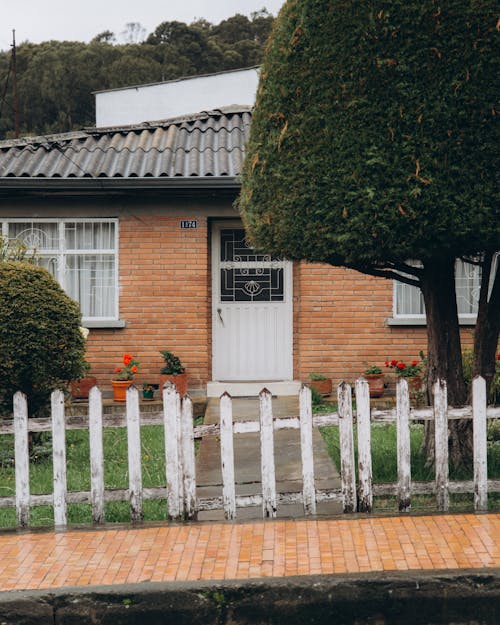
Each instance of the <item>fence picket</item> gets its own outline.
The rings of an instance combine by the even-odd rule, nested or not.
[[[95,386],[90,389],[89,396],[89,433],[90,455],[91,481],[91,497],[92,517],[93,523],[103,523],[105,519],[104,490],[104,466],[103,443],[102,408],[102,395],[100,390]]]
[[[398,482],[397,486],[398,498],[398,507],[400,512],[409,512],[411,508],[411,455],[409,418],[410,414],[410,402],[408,382],[403,378],[399,378],[396,386],[397,418],[397,474]]]
[[[221,457],[222,485],[222,492],[224,513],[227,520],[233,520],[236,516],[235,476],[234,463],[233,421],[232,410],[232,401],[231,397],[228,393],[224,393],[220,399],[220,435]]]
[[[128,455],[129,485],[129,494],[131,521],[136,522],[142,520],[142,505],[143,501],[142,482],[141,455],[140,420],[139,403],[139,394],[137,389],[133,384],[126,390],[126,409],[127,431]]]
[[[353,431],[352,394],[350,386],[343,381],[338,387],[338,402],[339,424],[340,449],[341,471],[341,487],[343,498],[343,510],[347,513],[356,511],[356,484],[354,452]]]
[[[183,469],[184,515],[186,519],[191,519],[196,518],[197,513],[196,506],[196,481],[195,458],[193,427],[193,407],[192,400],[187,396],[182,399],[181,417],[182,461]]]
[[[446,512],[449,508],[449,478],[448,455],[448,429],[447,406],[447,389],[445,380],[438,380],[434,385],[434,407],[435,429],[435,478],[437,510]]]
[[[167,510],[169,519],[174,519],[181,518],[182,511],[183,487],[181,479],[181,473],[180,452],[178,442],[178,413],[180,406],[179,396],[174,387],[166,386],[163,390],[164,428],[166,467],[167,503]]]
[[[299,392],[300,424],[301,456],[302,464],[303,494],[303,505],[305,515],[316,514],[316,498],[314,468],[313,439],[312,408],[312,400],[311,389],[304,385]]]
[[[277,504],[275,470],[274,449],[274,435],[272,405],[272,395],[267,389],[263,389],[259,395],[260,407],[260,414],[261,460],[261,475],[263,506],[263,517],[276,517]]]
[[[30,518],[30,496],[29,473],[29,455],[28,432],[28,409],[26,396],[21,392],[17,392],[14,396],[13,404],[14,416],[15,463],[15,479],[16,489],[15,493],[16,505],[16,516],[18,526],[23,527],[29,526]]]
[[[372,469],[371,446],[371,429],[370,408],[369,385],[365,379],[361,378],[355,382],[355,388],[357,419],[358,468],[358,512],[371,512],[373,507]]]
[[[488,509],[487,461],[487,427],[486,410],[487,404],[486,383],[484,378],[478,376],[473,379],[472,388],[473,426],[473,447],[474,469],[474,506],[475,510],[484,511]]]
[[[66,459],[65,422],[65,414],[64,395],[62,391],[58,389],[52,392],[51,397],[52,431],[53,461],[53,499],[54,521],[55,526],[65,526],[67,523],[67,513],[66,496],[67,492]]]

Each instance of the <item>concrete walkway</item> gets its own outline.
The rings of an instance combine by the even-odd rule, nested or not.
[[[299,430],[283,429],[274,432],[275,464],[277,492],[302,492],[302,472]],[[236,495],[251,495],[261,493],[260,434],[235,434],[234,444]],[[199,498],[220,496],[222,492],[222,483],[219,441],[213,435],[202,439],[197,456],[197,494]],[[327,452],[326,446],[317,428],[313,429],[313,447],[316,481],[316,489],[340,488],[340,481],[338,472]],[[259,420],[259,398],[234,398],[233,403],[233,421]],[[273,398],[273,417],[295,416],[299,414],[298,396]],[[204,420],[205,424],[219,423],[219,399],[210,398],[208,402]],[[286,518],[303,517],[303,506],[299,504],[278,506],[278,517]],[[237,508],[237,519],[262,519],[261,507]],[[317,509],[318,514],[338,514],[342,512],[341,505],[335,502],[319,503]],[[223,520],[223,511],[199,512],[199,520]]]
[[[271,520],[247,523],[201,523],[152,525],[140,528],[107,528],[95,530],[48,531],[33,533],[12,532],[0,534],[0,591],[55,589],[54,588],[201,580],[227,580],[306,575],[335,575],[398,571],[481,569],[500,567],[500,514],[474,514],[287,520]]]

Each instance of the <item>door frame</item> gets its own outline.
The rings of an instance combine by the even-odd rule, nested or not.
[[[211,311],[212,327],[212,381],[218,381],[217,368],[217,339],[216,335],[217,313],[217,309],[220,305],[219,301],[220,283],[220,274],[219,270],[220,254],[220,233],[222,229],[229,228],[243,228],[242,220],[237,219],[221,220],[212,222],[211,237],[212,301]],[[289,381],[293,380],[293,263],[288,260],[284,272],[284,288],[285,298],[284,303],[287,307],[287,314],[289,321],[289,328],[288,345],[284,346],[283,353],[283,358],[286,358],[286,375],[279,380],[282,381]],[[239,380],[237,384],[244,384],[244,381]]]

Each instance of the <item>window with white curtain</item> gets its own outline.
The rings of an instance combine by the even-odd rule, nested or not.
[[[2,221],[2,234],[9,239],[21,241],[31,250],[35,251],[39,264],[45,267],[58,281],[66,292],[79,303],[84,320],[118,320],[117,273],[118,223],[117,219],[12,219]]]
[[[474,320],[477,314],[478,301],[479,297],[481,273],[480,267],[457,259],[455,267],[456,293],[457,303],[459,316],[465,320],[469,319]],[[425,315],[425,308],[422,294],[419,288],[398,281],[394,281],[394,317],[423,318]]]

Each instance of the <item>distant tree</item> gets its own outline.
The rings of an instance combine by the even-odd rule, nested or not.
[[[126,44],[135,44],[144,41],[146,34],[146,29],[138,22],[130,22],[126,24],[125,30],[120,33],[121,40]]]
[[[394,0],[377,5],[349,0],[288,0],[276,21],[262,71],[244,171],[239,206],[251,241],[264,250],[293,259],[320,261],[419,286],[424,296],[427,319],[427,374],[429,385],[439,378],[447,379],[450,405],[460,405],[466,400],[455,289],[454,260],[460,257],[481,266],[483,276],[475,338],[475,372],[492,381],[500,326],[500,275],[492,261],[500,242],[496,157],[498,146],[496,119],[498,53],[497,6],[493,0],[461,0],[439,5],[432,0],[417,2]],[[451,426],[451,458],[457,466],[469,457],[471,437],[465,421]]]
[[[96,35],[91,41],[91,43],[109,43],[111,44],[116,43],[116,38],[115,34],[111,31],[110,30],[106,30]]]

